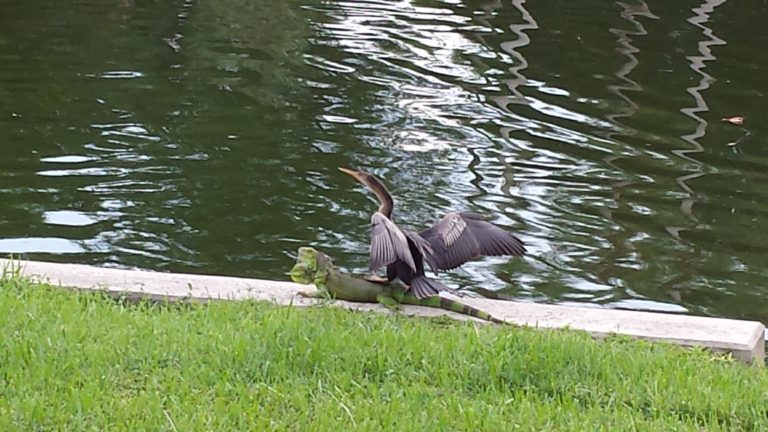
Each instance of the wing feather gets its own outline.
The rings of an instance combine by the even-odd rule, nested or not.
[[[455,268],[472,259],[481,256],[521,256],[526,252],[523,242],[512,234],[497,226],[485,221],[480,214],[468,212],[453,212],[446,215],[431,228],[421,232],[420,236],[431,245],[432,252],[424,255],[432,267],[442,270],[449,270]]]
[[[382,267],[401,260],[415,272],[416,268],[413,257],[408,246],[408,241],[404,233],[388,218],[383,214],[379,212],[375,212],[371,217],[371,239],[369,263],[369,270],[375,271]]]

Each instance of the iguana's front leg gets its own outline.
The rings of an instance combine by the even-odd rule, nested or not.
[[[317,289],[319,290],[309,291],[301,291],[297,293],[297,295],[303,297],[308,298],[325,299],[329,298],[329,296],[327,292]]]

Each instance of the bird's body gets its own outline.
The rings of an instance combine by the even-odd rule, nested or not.
[[[392,219],[393,201],[385,186],[374,175],[361,171],[339,168],[343,172],[351,176],[372,190],[380,200],[380,207],[371,217],[371,239],[369,269],[374,272],[382,267],[386,267],[387,280],[391,281],[397,278],[407,285],[416,297],[423,298],[435,295],[439,292],[449,290],[444,284],[425,275],[425,262],[435,271],[453,269],[478,256],[499,256],[503,255],[522,256],[525,252],[524,244],[518,238],[497,226],[483,220],[481,215],[468,212],[450,212],[432,227],[419,233],[400,229]]]

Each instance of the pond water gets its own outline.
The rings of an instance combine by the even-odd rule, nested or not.
[[[237,0],[134,2],[32,0],[0,3],[0,253],[32,259],[187,272],[284,279],[299,245],[314,245],[333,255],[340,266],[359,271],[367,265],[368,217],[377,205],[370,193],[335,168],[349,165],[379,174],[395,195],[398,222],[412,229],[426,227],[447,211],[470,210],[485,213],[526,241],[530,255],[523,260],[494,258],[475,262],[442,277],[447,283],[502,298],[768,320],[768,123],[765,119],[768,32],[764,23],[768,5],[761,0],[716,1],[379,1]],[[720,120],[732,116],[744,116],[743,125]]]

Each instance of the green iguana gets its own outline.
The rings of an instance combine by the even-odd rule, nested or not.
[[[390,308],[395,308],[400,304],[410,304],[443,309],[497,323],[505,323],[485,312],[446,297],[436,296],[419,299],[414,295],[406,291],[403,285],[393,283],[389,284],[375,283],[343,273],[334,267],[332,259],[325,254],[310,247],[299,247],[297,261],[289,273],[294,282],[305,284],[314,284],[319,290],[312,292],[302,292],[298,295],[316,298],[331,298],[355,302],[379,303]]]

